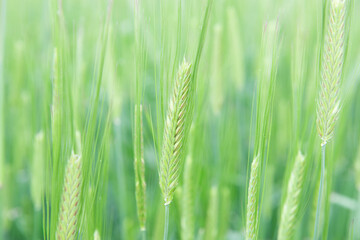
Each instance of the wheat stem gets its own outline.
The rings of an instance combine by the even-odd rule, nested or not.
[[[140,229],[141,234],[141,238],[142,240],[146,240],[146,229],[142,229],[141,231]]]
[[[190,155],[186,158],[184,171],[183,190],[182,202],[181,231],[181,239],[184,240],[193,240],[194,238],[194,202],[193,179],[193,163],[192,158]]]
[[[316,213],[315,223],[313,239],[316,240],[318,235],[319,229],[320,216],[322,199],[323,186],[325,169],[325,156],[326,144],[325,144],[321,146],[321,170],[320,183],[318,195],[318,200],[317,204]]]
[[[355,160],[355,165],[354,167],[356,175],[355,173],[356,180],[355,178],[356,182],[356,186],[359,192],[360,192],[360,144],[359,144],[356,157]]]
[[[4,95],[4,88],[5,84],[4,77],[4,49],[5,43],[6,21],[6,12],[7,14],[6,0],[3,0],[1,3],[0,18],[1,16],[0,25],[0,190],[2,189],[3,185],[4,178],[5,154],[5,150],[4,123],[5,119],[4,100],[5,100]],[[2,217],[0,217],[0,235],[2,232]],[[0,197],[0,202],[1,200],[1,195]]]
[[[168,235],[169,221],[169,204],[168,204],[166,205],[165,206],[165,216],[164,231],[164,238],[162,239],[166,240],[168,239]]]
[[[142,231],[146,230],[146,192],[145,169],[144,155],[143,138],[143,133],[142,110],[142,105],[136,105],[135,108],[135,134],[134,132],[135,137],[134,146],[135,156],[134,160],[135,180],[135,193],[137,208],[137,212],[140,225],[140,230]]]
[[[327,142],[333,137],[335,125],[340,111],[340,83],[343,67],[345,20],[345,4],[344,0],[331,0],[330,13],[328,29],[324,53],[324,58],[322,62],[321,83],[321,87],[317,107],[317,130],[322,141],[321,144],[321,171],[319,193],[316,214],[314,233],[313,239],[316,240],[318,235],[321,208],[325,169],[325,151]]]

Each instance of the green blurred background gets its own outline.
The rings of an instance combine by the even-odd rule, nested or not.
[[[101,39],[106,17],[110,16],[109,32],[99,97],[102,106],[96,114],[100,119],[109,117],[109,121],[98,125],[101,132],[110,127],[101,143],[105,144],[103,157],[109,164],[101,182],[107,186],[103,190],[105,208],[100,211],[102,239],[138,239],[140,235],[136,211],[134,169],[133,130],[136,78],[141,78],[144,115],[144,152],[147,192],[147,239],[162,239],[164,217],[164,209],[158,181],[158,147],[162,138],[163,113],[170,95],[176,70],[183,59],[192,60],[195,56],[207,1],[175,0],[115,0],[108,15],[108,1],[93,0],[89,1],[1,0],[0,37],[0,83],[1,233],[0,239],[43,239],[44,224],[46,213],[45,180],[34,183],[34,176],[49,170],[44,164],[35,165],[37,136],[45,133],[43,153],[50,151],[49,136],[53,74],[53,53],[59,42],[56,24],[59,6],[63,9],[64,25],[60,33],[67,55],[63,60],[65,89],[63,93],[74,115],[70,117],[65,110],[66,120],[83,134],[92,104],[92,92],[97,81],[99,50],[105,44]],[[276,25],[278,33],[278,62],[270,138],[267,163],[262,172],[261,216],[259,239],[276,239],[281,210],[294,157],[300,149],[308,159],[306,181],[295,239],[311,239],[313,228],[314,201],[319,175],[320,141],[315,129],[316,111],[316,98],[319,87],[319,62],[325,26],[322,22],[328,11],[328,1],[296,0],[268,0],[254,1],[214,0],[198,74],[195,114],[188,145],[188,153],[193,159],[192,181],[194,205],[195,239],[244,239],[246,208],[246,196],[250,165],[253,156],[256,88],[266,87],[257,84],[261,64],[268,64],[268,54],[261,47],[263,33],[269,24]],[[347,49],[342,81],[342,108],[335,135],[327,149],[327,176],[329,187],[325,213],[329,222],[322,223],[328,239],[360,239],[360,105],[360,27],[360,0],[349,1],[347,24]],[[169,239],[181,239],[182,179],[171,208]],[[70,152],[73,139],[64,141],[63,151]],[[40,191],[43,198],[40,205],[33,192]],[[215,238],[211,238],[206,234],[216,228]],[[49,161],[49,154],[44,154],[44,162]],[[158,103],[160,95],[164,102]]]

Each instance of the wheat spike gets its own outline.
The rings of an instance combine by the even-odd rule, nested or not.
[[[290,178],[288,183],[287,192],[285,203],[282,210],[281,219],[278,237],[279,240],[293,239],[294,232],[297,220],[298,220],[298,214],[301,198],[301,194],[303,189],[305,169],[305,159],[300,150],[296,156],[294,166],[292,170]]]
[[[56,239],[61,240],[71,240],[76,239],[77,220],[79,213],[81,182],[82,184],[81,163],[81,156],[76,154],[72,153],[65,170],[65,175],[60,210],[59,219],[57,227],[56,235]]]
[[[164,131],[162,154],[159,171],[160,185],[163,194],[165,205],[169,205],[172,201],[174,192],[178,182],[184,156],[184,150],[189,128],[189,122],[191,114],[192,90],[193,90],[191,74],[191,65],[184,60],[184,61],[181,65],[177,74],[173,95],[169,105]]]
[[[248,240],[252,240],[256,239],[257,233],[257,228],[258,220],[257,222],[258,208],[258,196],[260,187],[259,170],[260,170],[259,165],[259,156],[256,156],[253,161],[251,165],[251,169],[250,178],[248,189],[248,194],[246,225],[246,239]]]
[[[318,132],[322,141],[322,145],[325,145],[333,136],[335,124],[339,114],[340,108],[340,82],[342,73],[344,57],[344,42],[345,20],[345,4],[343,0],[334,0],[331,2],[329,23],[324,52],[324,57],[322,62],[321,83],[321,88],[317,104],[317,126]]]
[[[144,155],[143,138],[142,115],[142,105],[138,106],[135,106],[135,141],[134,145],[135,155],[134,161],[135,177],[135,186],[137,209],[138,216],[140,224],[140,228],[143,232],[146,228],[146,191],[145,170]]]

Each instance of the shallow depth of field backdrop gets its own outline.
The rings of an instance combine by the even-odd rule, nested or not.
[[[206,239],[360,239],[360,0],[272,0],[250,1],[224,0],[115,0],[111,1],[59,0],[1,0],[0,15],[0,239],[18,240],[23,239]],[[318,204],[321,170],[321,140],[316,122],[321,110],[336,102],[321,104],[321,87],[328,87],[340,102],[331,113],[339,111],[332,138],[326,143],[324,178],[322,182],[322,200]],[[176,88],[182,88],[181,80],[190,81],[182,96],[189,96],[178,105],[174,104]],[[327,70],[331,77],[341,76],[334,85],[321,84]],[[164,166],[167,145],[172,150],[174,166]],[[171,196],[167,225],[165,219],[165,189]],[[339,8],[338,4],[344,4],[341,17],[332,19],[332,13]],[[172,134],[168,124],[176,124],[174,139],[163,134]],[[345,24],[333,25],[335,33],[329,30],[330,22],[338,20]],[[160,185],[165,169],[173,170]],[[179,115],[178,121],[168,117],[171,111]],[[341,41],[333,50],[331,42]],[[328,40],[332,33],[340,38]],[[164,224],[169,231],[164,238]],[[338,56],[330,55],[338,50]]]

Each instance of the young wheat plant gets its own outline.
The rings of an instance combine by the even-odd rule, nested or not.
[[[191,83],[191,65],[184,60],[184,61],[181,65],[177,74],[173,95],[169,105],[165,126],[161,160],[159,172],[160,186],[164,198],[165,210],[165,224],[164,239],[167,239],[169,206],[172,201],[173,197],[179,178],[184,156],[186,142],[191,122],[190,113],[192,106],[191,106],[193,95],[193,87]]]
[[[318,226],[320,215],[324,180],[325,164],[325,151],[327,142],[333,137],[335,125],[340,111],[340,85],[343,67],[344,57],[344,45],[345,23],[345,0],[331,0],[330,13],[324,53],[324,57],[322,61],[321,84],[317,105],[317,128],[321,141],[321,170],[320,183],[316,216],[314,232],[314,240],[318,238]]]
[[[250,173],[250,177],[248,185],[247,197],[246,222],[246,239],[250,240],[254,240],[258,239],[259,226],[261,211],[262,185],[265,177],[262,177],[263,169],[266,169],[266,164],[268,156],[268,149],[270,145],[271,127],[274,94],[276,79],[278,52],[278,27],[276,22],[271,21],[265,25],[263,34],[260,59],[258,80],[257,85],[256,117],[255,126],[255,135],[254,158],[251,165]]]

